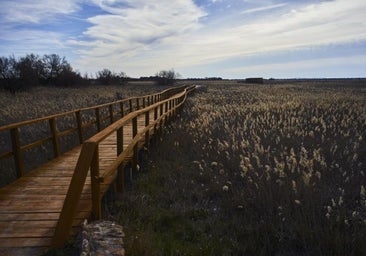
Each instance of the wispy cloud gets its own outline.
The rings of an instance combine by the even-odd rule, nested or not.
[[[80,7],[78,1],[72,0],[40,0],[36,1],[30,0],[19,0],[15,1],[11,0],[1,0],[0,16],[2,16],[2,22],[15,23],[38,23],[55,17],[55,15],[71,13],[77,11]]]
[[[270,10],[275,9],[286,6],[288,4],[286,3],[279,3],[281,4],[277,4],[265,6],[249,9],[245,10],[240,13],[245,14],[249,14],[257,12],[267,11]]]
[[[85,41],[91,41],[94,43],[89,43],[89,49],[79,51],[82,55],[81,64],[90,63],[90,59],[101,61],[106,64],[102,59],[111,61],[114,60],[119,62],[124,59],[132,58],[142,52],[152,50],[157,45],[173,40],[181,35],[200,28],[199,19],[206,15],[204,11],[196,6],[193,2],[184,0],[174,1],[167,0],[157,1],[128,0],[120,2],[120,7],[113,2],[109,3],[96,1],[99,6],[109,14],[96,16],[88,19],[92,26],[85,31],[83,40],[69,42],[75,44],[85,45]]]

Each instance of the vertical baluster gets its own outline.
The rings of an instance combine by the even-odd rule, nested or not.
[[[150,133],[149,129],[148,129],[145,134],[145,143],[146,147],[149,147]],[[150,113],[148,110],[146,113],[145,111],[145,127],[149,125]]]
[[[100,115],[100,110],[101,109],[97,108],[95,110],[96,120],[96,124],[98,133],[100,130],[101,132],[101,128]]]
[[[95,149],[90,169],[91,180],[92,200],[92,208],[93,218],[96,220],[100,220],[102,216],[101,215],[101,200],[100,191],[99,170],[99,149],[98,144]]]
[[[54,156],[57,157],[61,155],[60,148],[59,140],[57,131],[57,127],[55,118],[51,118],[50,120],[49,118],[49,123],[52,136],[53,146],[54,152]]]
[[[133,112],[133,106],[132,99],[130,99],[129,102],[130,112]]]
[[[16,170],[17,178],[19,178],[24,175],[24,164],[23,157],[20,145],[19,132],[18,128],[12,128],[10,131],[11,135],[12,145],[12,150],[14,155],[14,159]]]
[[[136,109],[139,110],[140,109],[139,100],[141,99],[137,98],[136,99]]]
[[[110,122],[111,124],[115,121],[114,120],[113,105],[111,105],[113,104],[109,105],[109,110]]]
[[[137,171],[138,157],[138,152],[137,143],[134,147],[133,151],[132,164],[132,168],[134,175]],[[132,138],[134,139],[137,134],[137,117],[134,117],[132,120]]]
[[[78,131],[79,143],[82,144],[83,142],[82,124],[81,115],[81,111],[79,110],[75,112],[76,116],[77,124]]]
[[[116,183],[117,192],[120,192],[121,193],[125,191],[125,176],[124,167],[120,165],[118,168],[118,172],[117,176]],[[122,127],[117,130],[117,158],[123,151],[123,135],[124,137],[123,131],[123,127]]]
[[[120,102],[120,112],[122,118],[124,115],[124,102]]]

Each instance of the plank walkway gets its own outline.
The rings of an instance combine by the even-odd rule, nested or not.
[[[0,255],[39,255],[45,252],[50,248],[52,239],[75,168],[80,153],[81,145],[68,152],[44,164],[12,183],[0,189]],[[90,177],[88,177],[83,189],[82,195],[78,205],[77,213],[73,219],[73,230],[74,234],[78,231],[82,222],[90,216],[92,206]],[[117,158],[116,132],[107,137],[99,146],[100,162],[100,174]],[[123,143],[123,148],[126,148],[132,140],[132,124],[130,123],[124,126]],[[138,116],[138,130],[145,128],[145,116]],[[113,179],[105,179],[102,185],[102,193],[109,188]],[[148,112],[152,121],[154,116],[154,111]]]

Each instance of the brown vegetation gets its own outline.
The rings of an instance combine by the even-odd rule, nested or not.
[[[291,84],[273,85],[229,85],[218,82],[207,87],[207,93],[199,93],[189,101],[181,117],[163,137],[158,150],[153,152],[145,168],[148,172],[138,179],[132,192],[127,193],[117,204],[118,211],[114,215],[126,229],[126,253],[132,255],[363,255],[366,249],[364,242],[366,234],[366,192],[365,188],[366,118],[365,87],[343,87],[339,84],[305,83],[301,85]]]

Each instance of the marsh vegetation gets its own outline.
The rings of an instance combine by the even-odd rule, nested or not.
[[[131,190],[115,203],[112,214],[126,229],[126,249],[129,255],[363,255],[366,250],[364,239],[366,235],[366,180],[365,176],[366,152],[366,88],[361,86],[347,87],[337,84],[312,83],[264,85],[245,85],[217,83],[206,87],[206,92],[198,92],[190,98],[181,115],[166,131],[157,147],[152,150],[142,173]]]

